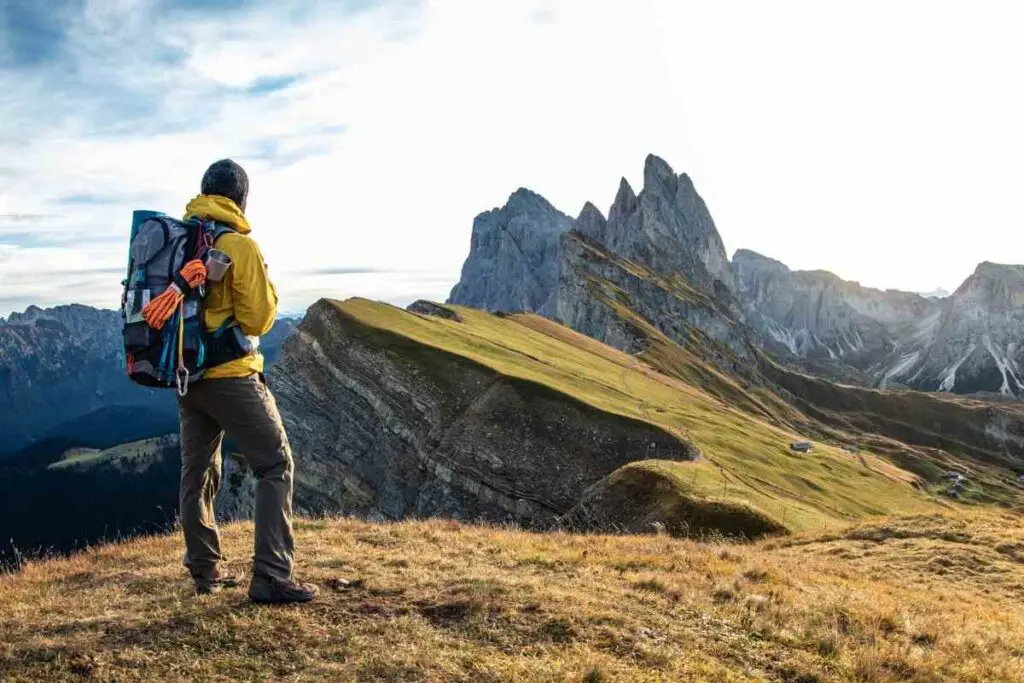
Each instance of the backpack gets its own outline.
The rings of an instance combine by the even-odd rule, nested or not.
[[[138,212],[131,236],[127,271],[122,298],[124,368],[131,380],[147,387],[176,388],[182,397],[186,394],[189,382],[200,379],[207,369],[243,356],[248,352],[239,341],[233,318],[229,318],[217,331],[209,332],[203,322],[205,287],[199,287],[186,293],[181,305],[160,331],[150,327],[143,317],[143,308],[170,286],[186,263],[194,259],[205,260],[206,254],[220,236],[234,231],[231,227],[212,221],[193,218],[184,221],[151,212]]]

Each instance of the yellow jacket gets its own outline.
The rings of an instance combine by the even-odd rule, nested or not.
[[[217,330],[231,315],[246,335],[258,337],[269,332],[274,323],[277,313],[278,298],[276,290],[269,278],[264,260],[257,244],[249,235],[251,228],[241,209],[229,198],[212,195],[199,195],[187,204],[185,218],[198,217],[212,220],[231,226],[236,232],[223,234],[214,245],[231,258],[232,264],[221,281],[208,283],[205,298],[205,325],[211,332]],[[264,370],[263,354],[257,353],[209,369],[202,376],[207,379],[245,377]]]

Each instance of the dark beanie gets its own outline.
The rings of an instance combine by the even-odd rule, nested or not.
[[[212,164],[204,174],[201,183],[201,193],[205,195],[217,195],[226,197],[232,200],[244,211],[249,188],[248,176],[242,167],[230,159],[223,159]]]

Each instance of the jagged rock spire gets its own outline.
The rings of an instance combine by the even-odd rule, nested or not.
[[[644,190],[652,191],[659,186],[674,190],[678,179],[672,167],[664,160],[653,154],[649,154],[645,160],[644,175]]]
[[[613,204],[609,212],[609,220],[613,222],[620,221],[634,212],[636,208],[637,200],[637,196],[624,176],[620,181],[619,188]]]
[[[579,216],[576,221],[574,228],[583,235],[598,242],[603,243],[605,239],[608,222],[597,207],[589,201],[584,206]]]

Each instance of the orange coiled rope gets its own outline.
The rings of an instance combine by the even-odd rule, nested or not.
[[[172,283],[168,289],[147,304],[142,311],[143,317],[149,326],[158,330],[162,329],[166,323],[181,303],[185,296],[178,284]],[[207,271],[205,264],[200,260],[196,259],[186,263],[180,272],[180,276],[189,287],[193,289],[206,283]]]

